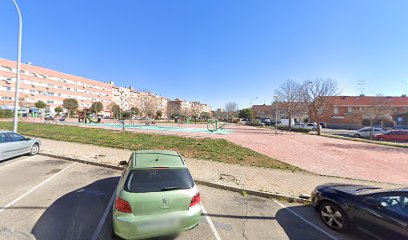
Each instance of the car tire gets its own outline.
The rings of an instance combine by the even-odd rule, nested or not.
[[[347,216],[343,210],[338,205],[331,202],[323,202],[319,207],[319,213],[320,217],[325,225],[329,227],[331,229],[340,232],[347,232],[349,228],[349,220]]]
[[[384,138],[380,138],[377,140],[381,141],[385,141],[385,139]]]
[[[37,155],[39,152],[40,148],[38,143],[34,143],[31,148],[29,154],[30,156]]]
[[[362,137],[358,134],[354,134],[353,137],[358,138]]]

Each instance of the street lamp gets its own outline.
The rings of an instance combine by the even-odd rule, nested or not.
[[[258,97],[253,98],[250,102],[250,107],[252,107],[252,104],[254,100],[258,99]]]
[[[277,135],[277,127],[278,119],[277,121],[278,115],[278,102],[279,96],[274,96],[275,102],[275,135]]]
[[[19,108],[18,104],[19,92],[20,72],[21,62],[21,51],[22,33],[22,29],[23,21],[20,9],[16,1],[17,0],[12,0],[16,8],[18,15],[19,20],[18,35],[18,39],[17,60],[17,68],[16,79],[15,90],[14,109],[13,130],[15,132],[17,132],[18,118],[18,112]]]

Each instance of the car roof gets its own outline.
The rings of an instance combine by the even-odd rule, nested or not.
[[[390,187],[386,188],[388,187],[384,188],[374,188],[371,190],[364,191],[359,195],[364,195],[378,193],[396,192],[401,192],[408,193],[408,187],[394,188]]]
[[[12,131],[6,130],[1,130],[0,128],[0,133],[12,133]]]
[[[134,170],[136,169],[161,168],[187,168],[186,164],[181,156],[178,152],[170,150],[141,150],[133,152],[131,162],[130,168]]]

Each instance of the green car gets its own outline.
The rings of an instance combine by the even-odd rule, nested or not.
[[[194,182],[183,158],[178,152],[165,150],[142,150],[133,152],[121,177],[119,182],[115,201],[113,205],[113,227],[114,235],[124,239],[140,239],[177,234],[183,231],[191,230],[198,225],[202,213],[200,201],[200,194],[198,188]]]

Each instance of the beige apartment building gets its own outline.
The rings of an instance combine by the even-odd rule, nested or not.
[[[54,108],[62,105],[65,98],[73,98],[77,100],[80,108],[89,108],[93,102],[101,101],[106,106],[112,102],[112,85],[105,83],[52,70],[28,64],[21,64],[21,78],[19,90],[19,104],[21,108],[29,108],[34,106],[35,102],[40,101],[44,101],[49,107],[50,112],[54,113]],[[13,109],[16,75],[16,62],[4,59],[0,59],[0,107],[4,109]]]
[[[139,109],[142,116],[148,115],[155,116],[158,110],[162,112],[162,118],[168,118],[168,108],[173,109],[175,101],[179,106],[179,110],[190,112],[198,108],[200,112],[211,112],[211,108],[207,105],[196,102],[191,102],[183,100],[177,100],[171,101],[164,97],[150,92],[143,92],[137,91],[131,87],[123,87],[115,86],[113,80],[106,83],[72,75],[28,64],[21,64],[21,78],[19,90],[19,105],[21,110],[28,111],[34,108],[36,101],[44,101],[48,106],[47,111],[54,115],[56,107],[62,106],[64,98],[73,98],[77,100],[79,105],[79,109],[90,108],[93,102],[102,102],[105,108],[103,113],[106,115],[110,114],[110,106],[114,103],[120,106],[121,110],[128,111],[135,107]],[[16,62],[4,59],[0,59],[0,109],[14,109],[14,100],[16,76]]]

